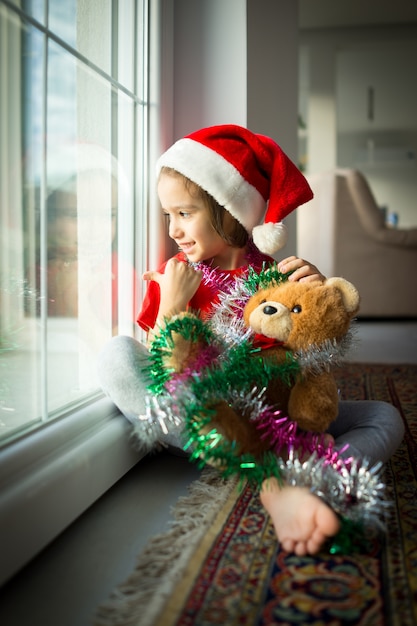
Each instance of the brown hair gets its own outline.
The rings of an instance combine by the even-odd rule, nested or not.
[[[161,168],[160,175],[163,174],[183,179],[185,187],[190,194],[203,200],[209,210],[212,226],[222,239],[229,245],[233,247],[240,248],[245,247],[249,240],[249,236],[243,225],[239,222],[207,192],[201,187],[175,169],[164,166]]]

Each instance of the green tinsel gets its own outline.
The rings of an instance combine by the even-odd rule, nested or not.
[[[351,554],[357,552],[367,552],[370,548],[370,543],[367,538],[364,523],[350,520],[345,517],[339,516],[340,522],[340,528],[336,536],[328,542],[329,548],[329,552],[334,555]]]
[[[207,433],[201,433],[201,424],[192,419],[187,421],[187,427],[189,439],[184,449],[192,447],[190,460],[195,461],[202,468],[207,462],[218,468],[224,478],[237,475],[242,481],[246,480],[257,488],[261,487],[265,479],[274,477],[282,484],[282,475],[275,455],[271,451],[264,452],[261,459],[247,453],[239,455],[236,449],[237,445],[235,441],[227,441],[214,427]]]
[[[242,280],[246,288],[252,295],[261,289],[267,288],[274,284],[274,285],[278,285],[288,280],[288,277],[294,272],[292,271],[284,274],[279,271],[276,263],[270,264],[263,263],[262,269],[258,272],[252,267],[250,267],[246,278]]]
[[[202,371],[194,371],[186,381],[181,382],[181,393],[178,398],[178,412],[183,415],[188,441],[187,447],[193,448],[192,459],[214,462],[221,468],[225,476],[236,474],[260,486],[265,478],[273,476],[279,479],[281,474],[276,457],[272,452],[268,453],[257,459],[249,455],[238,455],[236,442],[229,441],[212,427],[212,421],[216,414],[214,406],[222,401],[232,405],[239,400],[240,396],[250,392],[256,387],[260,392],[274,380],[280,380],[284,384],[291,385],[299,371],[299,364],[290,352],[282,363],[272,358],[266,358],[248,341],[243,341],[226,349],[211,365],[207,365]],[[150,350],[150,363],[148,370],[152,383],[147,387],[150,393],[156,395],[163,393],[167,382],[173,379],[173,371],[164,365],[165,358],[169,357],[175,345],[176,338],[174,334],[179,334],[185,339],[192,342],[201,341],[208,345],[215,343],[220,346],[222,341],[215,336],[208,323],[196,317],[187,316],[167,321],[153,341]],[[280,272],[265,270],[262,279],[277,280]],[[251,270],[251,279],[260,276]],[[184,384],[188,388],[188,392],[184,392]]]
[[[227,397],[231,389],[250,389],[255,385],[259,388],[267,387],[271,381],[279,379],[285,384],[290,385],[299,371],[299,366],[296,360],[292,355],[288,354],[286,360],[281,363],[272,358],[266,359],[259,355],[249,342],[245,342],[227,350],[227,359],[219,359],[212,367],[208,368],[202,373],[196,374],[191,383],[194,393],[205,400],[221,399]]]
[[[205,371],[203,375],[195,375],[190,382],[194,402],[187,399],[183,406],[185,421],[185,430],[189,436],[187,446],[193,449],[191,458],[202,463],[211,462],[220,467],[224,476],[237,475],[260,487],[265,479],[269,477],[282,478],[275,454],[266,451],[259,459],[247,454],[238,454],[236,442],[227,440],[215,428],[211,428],[208,433],[204,433],[205,428],[210,428],[211,421],[216,412],[209,408],[222,401],[229,401],[233,408],[233,403],[230,399],[231,391],[250,390],[256,384],[259,388],[266,387],[270,381],[278,378],[288,382],[298,373],[298,363],[290,357],[283,363],[278,363],[254,356],[251,345],[244,343],[230,350],[227,361],[218,363]]]
[[[149,392],[157,395],[162,392],[165,384],[172,376],[173,370],[164,365],[164,360],[170,356],[175,345],[175,333],[179,333],[183,338],[192,342],[202,341],[208,345],[215,342],[221,342],[221,338],[216,336],[209,324],[196,316],[185,316],[169,320],[165,320],[158,333],[154,338],[150,346],[150,366],[145,370],[153,382],[147,387]],[[291,359],[295,363],[295,359],[288,355],[285,365],[275,366],[269,361],[257,368],[251,363],[251,371],[246,371],[242,378],[242,366],[246,358],[252,357],[253,347],[247,342],[242,342],[242,346],[237,346],[233,355],[228,351],[227,356],[228,368],[228,385],[238,384],[240,388],[249,381],[249,377],[259,385],[266,386],[270,379],[275,376],[282,376],[289,385],[296,372],[296,368],[291,366]],[[256,272],[253,268],[249,267],[248,276],[242,279],[242,283],[251,294],[255,293],[258,289],[267,287],[273,284],[279,284],[286,281],[292,272],[284,274],[278,271],[277,264],[264,264],[260,272]],[[263,381],[258,380],[257,375],[260,375]],[[222,369],[222,376],[227,373]]]
[[[185,339],[192,342],[196,342],[202,340],[208,344],[213,343],[215,339],[214,335],[208,324],[196,316],[186,316],[165,321],[158,334],[154,337],[149,349],[150,355],[150,364],[144,371],[154,380],[148,387],[148,391],[153,394],[157,395],[162,392],[165,384],[171,377],[173,373],[172,369],[165,366],[164,359],[170,356],[175,345],[175,340],[174,333],[178,333]]]

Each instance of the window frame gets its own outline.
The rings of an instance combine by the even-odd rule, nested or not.
[[[74,409],[23,434],[0,447],[0,586],[7,581],[72,523],[141,459],[145,454],[133,446],[130,437],[131,427],[114,404],[99,391],[93,398]],[[160,150],[159,134],[161,110],[158,104],[160,93],[161,35],[161,8],[165,4],[164,0],[152,0],[148,6],[149,50],[148,49],[149,100],[153,105],[146,115],[145,139],[140,158],[152,163]],[[160,222],[154,214],[157,201],[154,186],[153,168],[148,165],[145,170],[146,190],[140,190],[148,210],[144,228],[149,246],[143,246],[143,240],[134,242],[136,259],[140,259],[147,264],[151,263],[149,249],[159,257],[165,252],[160,244]],[[7,0],[3,0],[6,6],[20,14],[19,8]],[[136,306],[142,298],[138,289]],[[138,329],[138,338],[143,338]]]
[[[71,414],[49,422],[5,447],[0,454],[0,566],[0,585],[6,581],[48,544],[139,461],[145,455],[133,448],[129,436],[129,425],[112,402],[104,397]]]

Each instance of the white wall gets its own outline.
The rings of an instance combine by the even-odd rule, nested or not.
[[[247,100],[248,104],[247,121],[248,127],[264,134],[269,135],[278,143],[293,161],[297,162],[298,79],[298,4],[292,0],[248,0],[248,30],[247,34],[248,50],[247,65],[248,73]],[[289,230],[288,244],[276,254],[277,259],[296,253],[296,210],[285,221]]]
[[[174,130],[176,139],[201,127],[224,123],[246,124],[246,1],[238,0],[176,0],[175,5],[174,30]]]

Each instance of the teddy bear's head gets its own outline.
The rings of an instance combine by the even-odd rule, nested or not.
[[[256,333],[282,342],[288,350],[306,350],[312,345],[320,345],[327,340],[339,340],[347,333],[352,319],[358,311],[360,298],[357,290],[351,283],[341,277],[328,278],[325,282],[317,281],[295,282],[289,281],[260,290],[253,295],[246,304],[243,317],[246,325]]]

